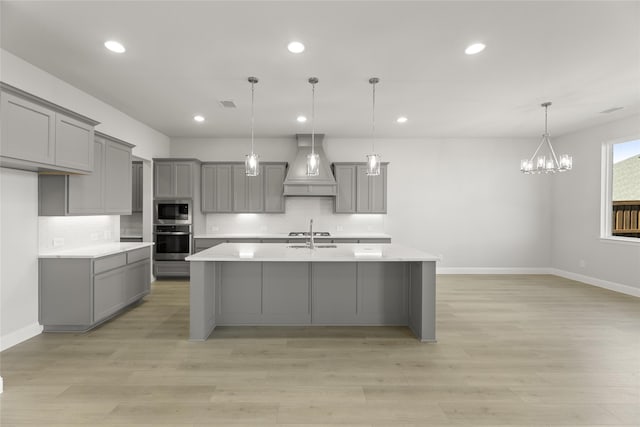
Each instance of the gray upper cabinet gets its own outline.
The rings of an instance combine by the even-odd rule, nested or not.
[[[283,192],[283,184],[286,173],[286,163],[280,162],[267,162],[260,165],[260,175],[251,177],[246,175],[244,163],[233,162],[227,163],[210,162],[202,164],[202,213],[282,213],[286,210]]]
[[[93,146],[94,172],[87,175],[39,175],[39,215],[44,216],[75,215],[126,215],[131,214],[131,152],[133,145],[112,137],[96,132]]]
[[[276,164],[263,164],[264,180],[264,213],[284,213],[285,211],[284,182],[286,174],[286,164],[282,163]]]
[[[366,164],[362,163],[334,163],[333,167],[337,185],[337,194],[333,210],[337,213],[387,213],[387,163],[381,164],[381,172],[379,176],[368,176],[366,173]]]
[[[2,83],[1,102],[2,124],[0,150],[0,166],[35,171],[55,171],[77,173],[88,173],[93,170],[94,156],[93,144],[94,134],[94,127],[98,122]]]
[[[143,186],[142,181],[143,183],[143,167],[142,162],[138,161],[133,161],[132,166],[132,208],[131,210],[133,213],[138,212],[142,212]]]
[[[228,213],[233,211],[233,195],[232,184],[233,180],[232,169],[232,165],[228,164],[223,164],[207,163],[202,165],[202,182],[201,186],[202,198],[202,213]]]
[[[260,165],[260,173],[256,176],[247,176],[245,173],[245,168],[244,164],[233,165],[233,211],[240,213],[258,213],[264,211],[264,166]]]
[[[191,199],[194,195],[194,188],[195,170],[199,165],[198,160],[162,159],[154,159],[154,198],[159,199]]]

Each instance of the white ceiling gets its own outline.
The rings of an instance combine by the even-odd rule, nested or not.
[[[1,47],[98,98],[171,137],[246,137],[250,132],[250,87],[247,76],[257,76],[255,113],[256,137],[280,137],[311,130],[310,122],[301,125],[294,120],[298,114],[310,114],[311,94],[310,75],[320,78],[316,90],[316,131],[336,137],[366,137],[371,134],[371,87],[369,77],[378,76],[376,108],[376,137],[536,137],[543,131],[543,111],[539,104],[550,99],[549,125],[552,136],[640,113],[640,1],[505,2],[365,1],[282,2],[160,1],[42,1],[1,1]],[[106,39],[118,39],[128,50],[120,56],[103,48]],[[469,57],[462,52],[469,43],[482,41],[488,46],[483,53]],[[308,49],[298,56],[288,52],[285,45],[293,39],[305,43]],[[239,108],[226,111],[217,103],[222,100],[234,100]],[[197,125],[191,118],[197,113],[207,116],[206,122]],[[409,122],[401,126],[394,121],[398,115],[407,115]],[[599,112],[619,105],[625,109],[607,115]]]

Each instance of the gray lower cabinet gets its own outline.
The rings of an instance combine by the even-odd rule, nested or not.
[[[202,164],[202,182],[201,186],[202,196],[201,208],[203,213],[285,213],[285,201],[283,189],[283,183],[285,178],[287,164],[282,162],[265,162],[260,165],[260,172],[258,176],[246,176],[244,163],[234,162],[208,162]]]
[[[344,262],[346,263],[313,263],[312,268],[313,296],[313,323],[320,324],[357,324],[357,267],[356,263]]]
[[[68,172],[75,173],[90,173],[94,166],[92,143],[94,136],[94,127],[98,122],[83,116],[6,84],[1,83],[1,108],[2,124],[0,146],[0,165],[19,169]]]
[[[39,260],[39,320],[46,331],[85,331],[112,317],[126,307],[139,300],[150,292],[150,263],[151,257],[150,246],[95,259],[85,258],[43,258]]]
[[[84,175],[39,175],[39,216],[78,215],[126,215],[131,214],[132,203],[131,192],[131,152],[133,145],[109,136],[97,132],[93,144],[94,171],[90,174]]]
[[[381,172],[379,176],[366,176],[366,164],[362,163],[333,163],[333,169],[337,184],[337,193],[334,204],[334,213],[373,213],[382,214],[387,213],[387,169],[388,163],[381,164]]]
[[[195,159],[154,158],[154,199],[192,199],[195,193],[197,173],[197,170],[200,166],[200,162]]]

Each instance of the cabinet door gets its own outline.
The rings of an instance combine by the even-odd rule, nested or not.
[[[358,165],[356,168],[356,212],[361,213],[367,213],[371,212],[370,199],[370,177],[366,175],[366,166],[362,165]]]
[[[381,165],[380,175],[377,176],[367,177],[369,181],[369,205],[371,213],[387,213],[387,165]]]
[[[175,185],[175,190],[174,197],[180,199],[184,198],[187,199],[193,198],[194,192],[194,164],[187,162],[173,162]]]
[[[248,212],[248,200],[247,177],[245,174],[245,169],[244,165],[233,165],[233,212]]]
[[[357,320],[357,272],[356,263],[346,262],[335,263],[325,262],[311,263],[313,292],[312,307],[312,324],[355,324]]]
[[[262,287],[262,305],[263,321],[268,323],[283,324],[289,323],[298,324],[307,324],[311,322],[309,267],[310,263],[296,262],[264,262],[263,266]]]
[[[91,174],[83,175],[72,175],[68,177],[68,202],[67,210],[68,214],[75,215],[104,214],[104,210],[104,160],[106,141],[101,138],[95,138],[93,145],[94,151],[94,169]]]
[[[221,264],[221,283],[219,291],[217,316],[220,323],[230,324],[255,323],[259,322],[262,316],[262,263],[256,262],[226,262]]]
[[[55,164],[59,166],[71,168],[89,172],[93,170],[94,161],[93,152],[94,130],[92,126],[86,124],[58,113],[57,112],[56,117],[55,158]]]
[[[335,200],[335,205],[334,209],[336,213],[354,213],[356,210],[356,167],[353,165],[335,165],[334,171],[337,185],[337,194]]]
[[[1,104],[2,116],[2,124],[0,148],[1,156],[48,164],[54,164],[55,134],[55,113],[52,111],[28,101],[3,92]]]
[[[124,291],[126,280],[126,267],[123,267],[100,274],[94,276],[94,323],[102,320],[114,313],[126,305]]]
[[[131,215],[131,191],[132,187],[131,180],[131,148],[108,140],[105,149],[105,213],[109,214],[126,215]]]
[[[260,166],[260,172],[258,176],[245,176],[245,180],[247,188],[247,212],[257,213],[264,212],[264,168]]]
[[[150,288],[150,258],[127,266],[126,277],[126,283],[124,291],[125,304],[129,304],[139,299],[148,293]]]
[[[285,213],[285,200],[283,192],[284,187],[283,184],[285,178],[286,168],[284,164],[280,165],[264,165],[264,212],[269,213]]]
[[[202,209],[202,213],[218,213],[231,212],[233,208],[232,199],[232,169],[231,165],[219,164],[207,164],[202,166],[202,187],[201,185]]]
[[[175,170],[172,164],[170,163],[159,162],[154,164],[154,198],[175,198],[175,185],[174,187],[175,179],[174,174]]]
[[[142,212],[142,196],[143,192],[142,183],[142,178],[143,168],[142,163],[136,162],[132,164],[132,212]]]

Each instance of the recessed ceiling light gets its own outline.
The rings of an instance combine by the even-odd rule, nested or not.
[[[465,53],[468,55],[473,55],[478,53],[484,50],[486,46],[484,44],[480,43],[475,43],[470,45],[465,49]]]
[[[396,121],[398,122],[396,123],[406,123],[408,120],[408,118],[404,116],[399,116],[401,117],[398,117]]]
[[[307,121],[307,118],[304,116],[301,115],[296,118],[296,119],[299,123],[303,123]]]
[[[295,41],[289,43],[287,47],[290,52],[295,53],[300,53],[304,51],[305,47],[303,43]]]
[[[205,120],[205,118],[201,115],[197,115],[193,117],[193,120],[197,122],[204,122]]]
[[[112,40],[111,40],[104,42],[104,46],[108,49],[113,52],[120,53],[124,53],[126,50],[124,46],[120,43],[116,41]]]

